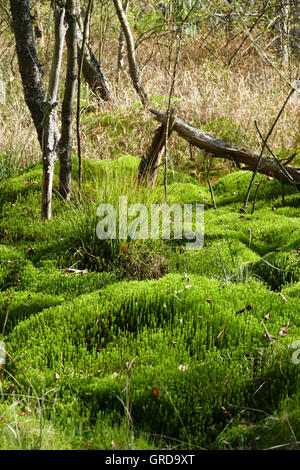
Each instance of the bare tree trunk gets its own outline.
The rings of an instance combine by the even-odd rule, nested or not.
[[[42,219],[50,220],[51,216],[52,196],[54,165],[57,158],[57,154],[58,138],[56,124],[56,114],[57,98],[64,43],[65,35],[65,28],[64,24],[65,14],[65,8],[56,7],[55,14],[55,48],[51,68],[48,92],[48,98],[45,104],[45,108],[43,120],[43,138],[42,142],[43,158],[42,198],[42,209],[41,213]]]
[[[144,106],[148,106],[149,102],[148,97],[146,93],[140,80],[137,68],[135,54],[135,50],[133,38],[126,15],[122,6],[121,0],[113,0],[117,14],[123,30],[126,41],[127,47],[127,51],[129,66],[130,73],[131,77],[134,87],[139,95],[141,99]]]
[[[290,166],[282,162],[280,167],[277,161],[264,156],[262,157],[251,150],[220,140],[202,132],[176,117],[173,128],[178,134],[192,145],[204,150],[216,157],[223,158],[246,165],[243,169],[252,171],[258,168],[258,172],[272,177],[281,181],[285,184],[295,184],[300,187],[300,168]],[[167,116],[157,110],[149,109],[154,115],[156,120],[164,124],[167,122]],[[284,166],[285,171],[282,171],[281,166]]]
[[[124,60],[125,42],[125,38],[123,30],[121,25],[119,39],[118,57],[117,70],[118,76],[120,72],[124,70]],[[129,0],[124,0],[123,5],[123,9],[126,16],[129,3]]]
[[[96,58],[88,42],[89,34],[87,29],[87,43],[86,47],[84,51],[82,71],[85,80],[94,94],[99,98],[99,97],[103,100],[108,102],[113,100],[112,96],[108,82],[103,73],[100,62]],[[79,12],[77,17],[78,23],[77,36],[78,34],[78,57],[80,58],[81,54],[81,50],[83,37],[83,23]]]
[[[44,109],[45,93],[42,81],[42,77],[43,73],[36,53],[33,30],[33,22],[29,5],[29,0],[10,0],[10,7],[12,19],[12,24],[16,42],[16,47],[20,72],[21,76],[26,103],[30,111],[38,136],[41,147],[43,138],[43,123]]]
[[[278,17],[278,19],[275,25],[278,34],[277,39],[277,46],[282,55],[284,64],[287,65],[289,64],[289,58],[290,54],[289,47],[290,23],[291,17],[291,10],[293,2],[292,0],[276,0],[275,5],[275,11]]]
[[[108,102],[113,100],[111,92],[109,87],[108,82],[104,75],[102,71],[101,65],[94,55],[92,50],[88,44],[87,44],[85,53],[84,53],[82,73],[85,80],[94,94],[99,97],[103,100]]]
[[[60,187],[59,189],[60,193],[64,199],[69,200],[71,195],[71,180],[72,162],[71,157],[73,132],[72,128],[77,76],[78,65],[77,48],[77,31],[76,8],[76,0],[66,0],[66,22],[68,26],[66,35],[67,51],[67,70],[66,74],[64,98],[62,105],[62,120],[61,137],[59,143],[60,173],[59,172]]]

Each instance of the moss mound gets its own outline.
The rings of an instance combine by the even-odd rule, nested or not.
[[[298,403],[299,367],[292,360],[294,343],[299,336],[299,216],[296,209],[298,196],[291,187],[282,204],[280,184],[264,179],[254,214],[239,212],[251,176],[239,171],[226,176],[214,184],[218,210],[212,209],[208,187],[179,172],[168,172],[168,204],[204,204],[204,247],[197,250],[186,250],[187,239],[99,241],[95,233],[97,207],[100,202],[115,204],[120,195],[126,194],[130,203],[137,201],[149,205],[165,202],[163,174],[159,176],[157,190],[151,194],[144,188],[133,188],[140,159],[127,155],[114,160],[84,161],[84,196],[80,204],[75,196],[69,207],[56,196],[53,202],[54,218],[48,222],[40,223],[40,164],[30,168],[17,177],[1,182],[0,263],[0,326],[7,353],[3,376],[1,401],[7,413],[16,396],[31,409],[33,438],[25,431],[23,446],[38,447],[37,422],[41,412],[46,423],[54,423],[54,442],[62,436],[65,448],[82,448],[88,440],[92,448],[103,448],[116,433],[126,442],[133,422],[139,448],[165,447],[169,438],[179,440],[181,448],[248,448],[274,446],[279,440],[271,438],[272,432],[287,438],[285,412],[293,424],[297,419],[298,407],[291,409],[291,399]],[[278,418],[276,423],[262,421],[256,409]],[[83,429],[84,437],[71,434],[74,428]],[[47,405],[36,406],[36,399],[28,397],[41,397]],[[5,446],[7,427],[3,427],[1,446]],[[256,440],[259,429],[261,441]]]

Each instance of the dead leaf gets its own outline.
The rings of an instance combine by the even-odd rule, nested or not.
[[[152,390],[153,394],[157,397],[159,397],[159,390],[155,387],[153,387]]]
[[[28,255],[30,256],[34,254],[34,248],[33,247],[29,247],[28,250]]]
[[[11,384],[10,384],[7,390],[8,393],[11,394],[13,393],[15,388],[15,384],[13,383]]]
[[[230,416],[231,416],[229,412],[225,409],[226,408],[222,406],[221,408],[224,414]]]
[[[242,309],[236,312],[238,314],[243,314],[245,310],[245,308]]]
[[[284,302],[289,302],[287,300],[282,293],[277,294],[281,297]]]
[[[66,273],[82,274],[88,274],[88,271],[86,270],[82,270],[70,268],[67,268],[66,271]],[[48,278],[49,280],[49,277]]]
[[[262,337],[265,339],[271,340],[269,341],[275,340],[278,338],[274,336],[273,336],[268,333],[264,333]]]
[[[290,323],[289,325],[289,320],[285,325],[280,328],[285,331],[289,328]]]
[[[279,335],[280,337],[284,337],[287,336],[287,331],[285,330],[280,330]]]
[[[279,331],[279,336],[283,337],[287,336],[287,330],[289,327],[289,320],[283,327],[282,325],[280,332]]]
[[[178,368],[179,368],[180,371],[184,372],[189,368],[189,364],[184,365],[180,364]]]
[[[25,406],[24,405],[21,409],[21,414],[22,416],[26,414],[31,414],[33,413],[31,409],[29,407]]]

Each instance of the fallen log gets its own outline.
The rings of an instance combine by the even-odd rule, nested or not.
[[[249,149],[225,142],[201,131],[188,124],[176,117],[173,126],[173,130],[192,145],[206,151],[215,157],[227,159],[244,165],[243,170],[255,171],[257,169],[258,172],[274,178],[285,184],[292,184],[300,186],[300,168],[291,166],[283,163],[279,163],[274,159],[264,156],[259,161],[260,155]],[[152,109],[148,110],[154,115],[156,120],[165,125],[167,121],[167,116],[159,111]]]
[[[142,157],[139,167],[138,176],[139,185],[140,184],[146,181],[149,185],[150,189],[154,187],[158,172],[161,162],[164,148],[166,144],[166,141],[170,136],[173,130],[173,126],[175,115],[172,108],[170,111],[170,116],[169,125],[163,124],[156,130],[149,150],[146,157]],[[168,126],[168,136],[166,135]]]

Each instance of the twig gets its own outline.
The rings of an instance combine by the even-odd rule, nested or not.
[[[184,432],[187,441],[190,447],[191,444],[190,439],[186,428],[182,419],[177,408],[167,390],[163,385],[162,387],[171,403],[172,404],[180,422]]]
[[[267,0],[260,15],[257,17],[255,21],[251,27],[249,31],[251,33],[252,31],[259,22],[265,13],[267,9],[268,3],[269,5],[269,0]],[[231,63],[233,59],[242,47],[246,40],[248,36],[246,34],[238,47],[236,50],[229,60],[227,65],[230,66]]]
[[[259,189],[261,184],[263,180],[262,177],[258,183],[257,182],[257,186],[254,196],[253,203],[251,212],[251,216],[254,212],[256,204],[256,200]]]
[[[217,208],[214,195],[213,189],[211,184],[210,179],[206,180],[208,181],[209,188],[212,200],[213,207],[216,211]]]
[[[256,167],[253,172],[253,175],[247,192],[243,208],[240,210],[244,212],[248,206],[248,202],[251,190],[255,180],[257,172],[259,171],[259,167],[263,156],[263,153],[267,145],[268,140],[272,134],[276,125],[282,114],[289,100],[293,93],[294,93],[295,89],[292,87],[287,97],[275,119],[272,124],[271,128],[269,130],[265,139],[263,138],[256,121],[255,120],[255,125],[257,130],[259,134],[262,139],[263,143]],[[285,175],[291,178],[289,174]],[[279,161],[276,158],[277,162]],[[287,173],[286,170],[284,171]]]
[[[182,23],[180,31],[179,42],[175,61],[174,66],[172,81],[170,89],[169,96],[167,114],[166,128],[165,145],[165,168],[164,181],[165,197],[167,200],[167,181],[168,159],[168,139],[170,126],[171,112],[171,104],[173,92],[175,84],[177,71],[178,67],[181,48],[182,40],[183,27],[183,23]],[[174,175],[174,171],[173,169],[173,173]]]
[[[2,335],[4,335],[5,331],[8,318],[9,314],[9,309],[7,309],[7,310],[4,322],[2,331]]]
[[[283,166],[280,160],[279,160],[271,149],[267,143],[266,146],[267,149],[273,157],[274,159],[277,163],[282,173],[283,174],[288,178],[291,183],[295,186],[298,191],[299,189],[299,188],[293,178],[290,174],[285,167],[285,164],[286,166],[288,162],[284,163],[284,165]],[[263,140],[262,134],[261,133],[258,127],[257,128],[258,132],[261,139]],[[295,155],[291,157],[295,158]]]
[[[172,80],[169,95],[167,114],[166,128],[165,147],[165,166],[164,183],[165,197],[167,200],[167,181],[168,159],[168,139],[171,115],[170,114],[172,97],[175,84],[177,71],[179,62],[180,55],[182,42],[184,25],[187,20],[194,9],[197,3],[195,2],[185,17],[182,21],[179,30],[179,42],[176,55],[173,72]],[[173,178],[174,176],[174,167],[173,169]]]

